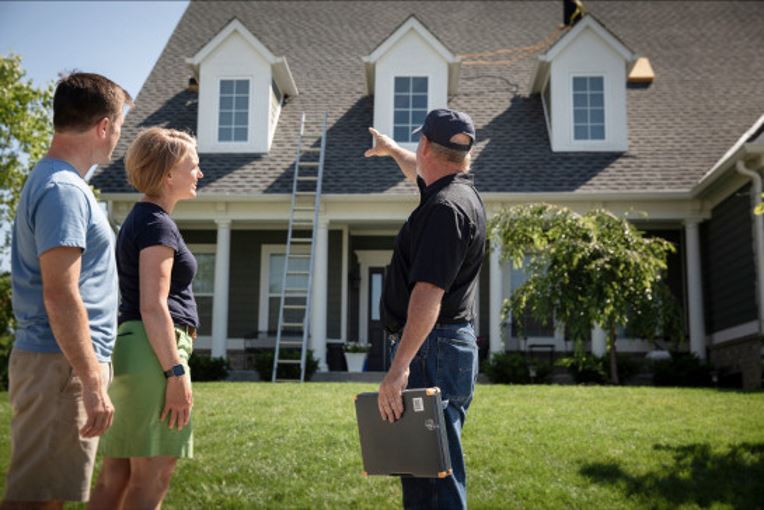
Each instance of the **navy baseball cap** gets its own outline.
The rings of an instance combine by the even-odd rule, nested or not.
[[[472,120],[466,113],[448,109],[434,109],[428,113],[423,124],[412,132],[412,134],[420,132],[426,136],[429,140],[438,144],[457,151],[469,151],[475,142],[476,137],[474,125]],[[450,139],[455,135],[461,133],[468,135],[471,139],[470,144],[460,144],[451,142]]]

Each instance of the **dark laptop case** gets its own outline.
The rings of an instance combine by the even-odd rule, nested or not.
[[[441,404],[440,388],[409,389],[403,392],[404,411],[400,419],[393,424],[381,419],[377,404],[378,393],[361,393],[356,396],[355,402],[360,441],[365,475],[393,475],[429,478],[443,478],[452,473],[443,410]]]

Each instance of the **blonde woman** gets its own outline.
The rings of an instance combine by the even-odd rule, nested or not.
[[[198,180],[202,178],[194,137],[182,132],[155,127],[142,131],[128,149],[125,159],[128,181],[144,195],[134,206],[121,227],[117,242],[117,264],[121,297],[118,336],[113,356],[114,378],[109,394],[115,406],[114,424],[102,439],[103,467],[89,507],[134,509],[158,508],[167,492],[178,457],[192,458],[193,442],[191,422],[192,394],[188,362],[198,325],[198,316],[192,289],[192,281],[197,269],[197,264],[170,215],[178,201],[196,198]]]

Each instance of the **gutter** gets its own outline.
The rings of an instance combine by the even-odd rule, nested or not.
[[[758,319],[758,328],[759,334],[764,334],[764,215],[754,214],[754,245],[756,261],[757,277]],[[758,169],[750,169],[743,160],[736,161],[736,168],[737,172],[751,179],[751,191],[752,205],[755,207],[762,203],[762,193],[764,188],[761,175],[756,171],[764,167],[764,155],[758,159]]]

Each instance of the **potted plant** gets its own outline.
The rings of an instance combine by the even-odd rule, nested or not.
[[[370,348],[370,344],[363,344],[356,342],[349,342],[344,345],[344,353],[348,369],[348,372],[362,372],[366,356]]]

